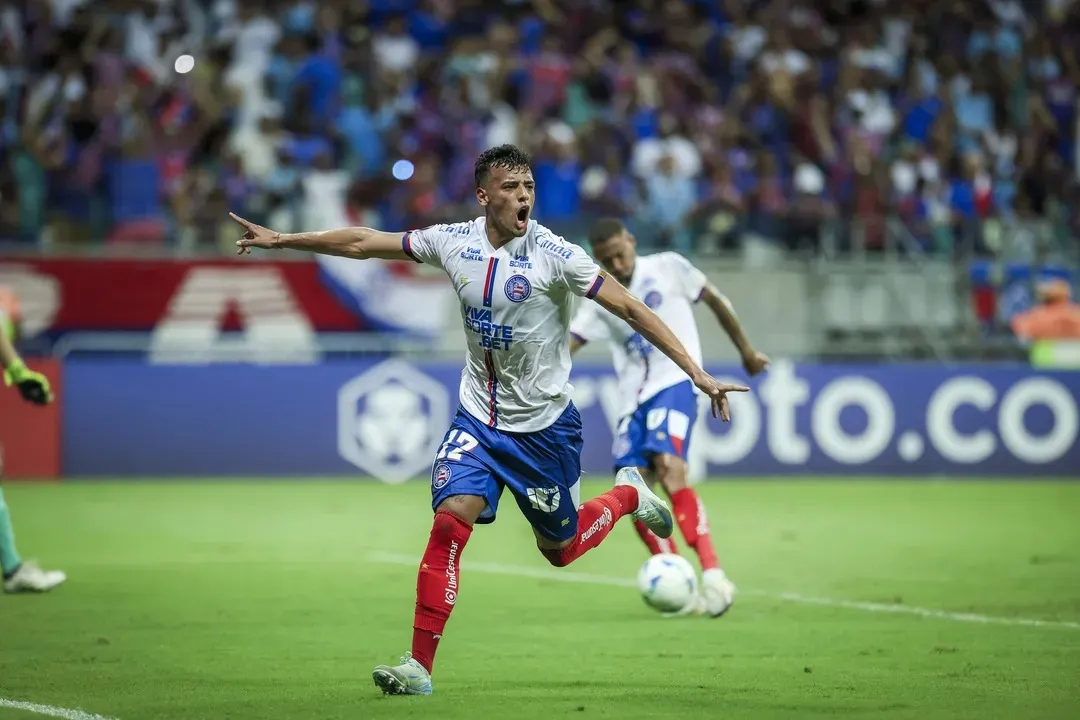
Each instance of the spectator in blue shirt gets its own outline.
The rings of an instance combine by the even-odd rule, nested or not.
[[[693,249],[693,240],[691,232],[685,225],[686,220],[698,201],[694,181],[687,177],[678,175],[675,171],[675,159],[670,155],[664,155],[658,160],[656,172],[645,179],[647,210],[647,219],[656,229],[658,238],[678,251],[688,255]]]

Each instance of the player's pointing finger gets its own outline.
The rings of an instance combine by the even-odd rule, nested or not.
[[[250,231],[254,227],[252,223],[244,219],[232,212],[229,213],[230,218],[242,226],[246,229]]]

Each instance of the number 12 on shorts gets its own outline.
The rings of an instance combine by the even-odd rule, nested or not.
[[[457,429],[453,429],[448,433],[446,441],[442,444],[436,457],[436,460],[448,459],[446,460],[456,461],[462,459],[462,454],[470,452],[478,446],[478,440],[468,433]]]

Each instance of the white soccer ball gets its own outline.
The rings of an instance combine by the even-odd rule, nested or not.
[[[642,566],[637,577],[638,588],[645,603],[657,611],[665,613],[677,613],[696,600],[698,593],[698,578],[693,565],[685,558],[677,554],[665,553],[651,556]]]

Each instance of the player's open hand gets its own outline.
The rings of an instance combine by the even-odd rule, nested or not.
[[[239,241],[237,241],[237,255],[250,254],[251,248],[274,249],[281,249],[278,242],[281,234],[242,218],[230,211],[230,218],[246,230]]]
[[[702,372],[701,377],[693,381],[695,385],[710,398],[713,416],[718,417],[725,422],[730,422],[730,410],[727,396],[728,392],[747,392],[751,389],[746,386],[721,383],[706,373]]]
[[[749,376],[754,377],[767,369],[771,361],[765,354],[755,351],[751,351],[743,356],[743,366]]]

